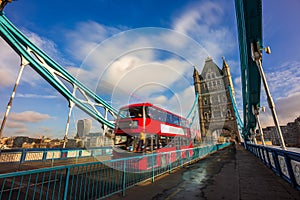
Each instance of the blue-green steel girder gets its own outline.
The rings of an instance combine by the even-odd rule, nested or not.
[[[239,130],[242,135],[243,128],[244,130],[244,125],[240,117],[235,101],[233,96],[231,87],[229,85],[228,88],[232,104],[235,114],[238,127]]]
[[[262,48],[262,4],[261,0],[235,0],[236,13],[238,33],[240,55],[241,71],[242,89],[243,99],[243,105],[244,125],[243,136],[247,139],[249,135],[251,129],[256,128],[256,119],[252,111],[252,106],[259,106],[260,102],[261,78],[256,63],[252,60],[251,51],[251,43],[258,43],[261,50]]]
[[[104,128],[114,128],[114,122],[109,120],[107,116],[110,115],[113,117],[117,116],[118,111],[106,102],[96,94],[81,83],[61,66],[52,59],[35,45],[22,33],[5,17],[3,12],[0,10],[0,35],[15,51],[19,55],[28,62],[29,65],[38,73],[49,83],[62,95],[69,101],[70,106],[75,105],[88,114],[96,120],[103,124]],[[72,85],[73,91],[69,90],[62,80],[67,82]],[[76,96],[76,89],[82,94],[81,98]],[[100,108],[104,111],[102,113],[96,108]]]
[[[189,127],[191,127],[192,126],[195,119],[196,114],[194,113],[196,113],[198,109],[197,104],[198,106],[198,101],[199,95],[197,91],[196,94],[193,105],[186,118],[186,119],[190,120]]]

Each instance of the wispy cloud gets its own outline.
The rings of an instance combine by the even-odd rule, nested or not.
[[[216,59],[231,52],[236,48],[236,43],[232,31],[231,32],[232,27],[226,27],[223,20],[225,14],[224,5],[221,5],[220,2],[208,1],[200,2],[187,6],[186,11],[181,14],[178,18],[174,20],[173,28],[177,31],[188,35],[200,42],[207,51],[211,57]]]
[[[27,126],[23,123],[12,121],[7,121],[6,126],[4,127],[9,128],[13,128],[11,129],[18,128],[19,129],[20,128],[24,128]]]
[[[18,56],[8,44],[0,37],[0,45],[1,49],[0,60],[0,85],[4,86],[5,87],[12,86],[14,83],[17,76],[18,66],[20,66],[20,59],[18,59]]]
[[[39,99],[37,98],[41,99],[41,98],[45,99],[49,99],[60,98],[56,95],[48,95],[32,94],[28,94],[30,93],[26,94],[18,93],[17,92],[16,97],[21,98],[34,98]]]
[[[11,87],[15,83],[18,73],[20,69],[21,62],[21,58],[1,37],[0,39],[1,52],[0,57],[0,84],[6,87]],[[48,54],[56,59],[61,60],[61,58],[57,49],[55,43],[34,33],[24,30],[22,30],[33,43],[48,53]],[[41,83],[42,77],[29,66],[26,66],[21,78],[21,83],[24,82],[32,86],[34,86]]]
[[[144,28],[128,30],[128,28],[110,27],[91,21],[79,23],[76,28],[67,34],[70,39],[69,47],[72,51],[71,54],[77,59],[84,59],[80,69],[76,72],[78,78],[84,82],[89,88],[93,88],[99,94],[111,95],[110,99],[115,107],[129,103],[133,96],[160,104],[165,107],[172,105],[170,101],[179,103],[183,109],[190,106],[194,99],[194,92],[192,86],[192,81],[193,65],[202,69],[205,59],[208,55],[219,58],[230,50],[234,43],[232,35],[228,27],[222,26],[221,21],[224,14],[223,7],[216,3],[212,2],[204,2],[190,5],[172,21],[172,26],[173,30],[161,28]],[[175,110],[180,113],[178,106],[174,106],[171,110]],[[75,72],[75,68],[70,69]]]
[[[267,81],[274,101],[280,125],[285,125],[289,122],[294,121],[294,119],[300,115],[300,101],[298,100],[300,96],[300,85],[299,87],[300,79],[300,74],[299,69],[300,63],[291,61],[286,63],[285,63],[280,66],[275,66],[269,69],[266,74]],[[267,98],[265,92],[265,90],[262,86],[261,95],[261,105],[267,107],[266,112],[261,114],[262,124],[265,126],[273,126],[274,124],[271,113],[268,107]]]
[[[193,70],[192,66],[201,61],[204,63],[204,59],[207,55],[206,51],[197,42],[186,36],[168,29],[156,28],[145,28],[131,30],[115,35],[101,43],[91,51],[90,49],[84,47],[79,50],[80,55],[83,49],[88,49],[89,51],[84,53],[88,55],[77,72],[77,77],[85,83],[90,88],[94,88],[98,94],[111,95],[110,99],[115,107],[122,105],[127,104],[132,100],[132,96],[136,96],[140,99],[146,99],[151,102],[160,99],[169,99],[175,94],[183,90],[191,85],[192,75]],[[90,45],[95,38],[91,38],[78,36],[79,38],[75,41],[86,40],[88,41],[79,43],[83,44]],[[94,32],[92,25],[88,32]],[[190,103],[194,100],[190,99],[184,102]],[[170,38],[172,38],[174,44],[171,43]],[[76,29],[76,33],[81,31]],[[72,67],[72,71],[77,70]]]
[[[43,114],[33,111],[24,111],[26,112],[16,113],[11,113],[10,115],[10,119],[14,121],[28,123],[36,123],[41,121],[46,120],[51,118],[51,116],[47,114]]]
[[[44,121],[50,120],[54,118],[47,114],[43,114],[38,112],[32,111],[24,111],[26,112],[15,113],[17,112],[10,113],[10,114],[4,128],[4,133],[3,135],[7,137],[10,136],[20,135],[33,136],[35,132],[39,132],[40,134],[38,135],[42,135],[43,131],[48,134],[51,129],[47,128],[44,128],[44,126],[41,126],[38,131],[36,131],[30,126],[33,124],[39,126],[39,122],[40,123]],[[1,118],[3,115],[3,113],[1,113]]]
[[[289,122],[293,122],[296,118],[300,116],[300,100],[299,102],[300,95],[300,91],[296,93],[292,94],[285,97],[279,98],[276,100],[275,107],[280,125],[285,125]],[[274,126],[274,122],[272,117],[271,112],[268,106],[266,106],[266,112],[261,114],[262,125],[265,127],[268,126]]]
[[[299,68],[300,66],[300,62],[296,62],[290,61],[292,62],[285,63],[280,66],[275,66],[271,68],[269,68],[273,70],[269,70],[266,74],[270,89],[275,99],[288,96],[296,92],[300,92],[300,72]]]
[[[285,123],[293,121],[298,117],[300,116],[300,100],[299,102],[300,96],[300,92],[299,92],[288,95],[287,97],[279,98],[277,101],[277,110],[279,114],[279,118]]]

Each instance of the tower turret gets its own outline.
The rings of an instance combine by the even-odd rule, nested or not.
[[[224,75],[224,79],[225,87],[226,87],[230,86],[232,91],[232,95],[234,99],[234,100],[236,103],[235,98],[235,94],[233,85],[232,80],[231,74],[230,72],[230,68],[226,61],[224,55],[222,58],[223,61],[223,65],[222,70]]]
[[[203,114],[203,104],[201,86],[201,81],[200,76],[196,68],[197,67],[194,67],[194,71],[193,75],[194,81],[195,93],[198,93],[198,108],[199,108],[198,112],[199,116],[200,130],[201,134],[201,138],[205,137],[206,130],[205,130]]]

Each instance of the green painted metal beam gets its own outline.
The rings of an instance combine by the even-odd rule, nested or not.
[[[255,117],[252,112],[252,106],[259,106],[260,102],[261,82],[261,78],[256,63],[252,60],[251,51],[251,43],[257,42],[262,49],[262,4],[261,0],[235,0],[236,13],[238,33],[239,45],[240,56],[241,70],[242,88],[243,100],[243,105],[244,125],[243,136],[247,139],[252,128],[253,130],[256,126],[256,121]]]
[[[186,119],[191,120],[188,122],[190,122],[189,126],[190,128],[193,124],[195,119],[196,114],[194,113],[196,113],[198,109],[198,105],[197,107],[198,103],[199,94],[197,91],[196,94],[193,105],[186,118]]]
[[[35,45],[20,31],[5,17],[3,12],[0,10],[0,35],[15,51],[19,55],[28,62],[31,67],[38,73],[49,83],[63,96],[68,100],[70,104],[74,104],[75,105],[105,126],[114,129],[114,124],[112,121],[108,120],[107,115],[109,114],[114,117],[117,117],[118,110],[114,108],[106,102],[96,94],[85,86],[80,82],[61,66],[52,59],[45,53]],[[70,84],[73,88],[72,92],[63,81]],[[83,95],[80,97],[76,96],[76,90]],[[102,108],[102,113],[96,108]]]

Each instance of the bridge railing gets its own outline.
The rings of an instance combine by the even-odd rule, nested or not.
[[[300,151],[296,152],[288,150],[283,150],[278,147],[279,148],[252,144],[247,143],[246,148],[256,156],[267,166],[271,169],[278,175],[287,181],[294,187],[299,190],[300,190]]]
[[[51,161],[52,163],[57,161],[71,159],[77,159],[102,156],[103,157],[112,157],[112,146],[106,147],[82,148],[43,148],[21,149],[5,149],[0,150],[0,165],[6,164],[7,167],[9,164],[14,165],[19,164],[19,168],[23,164],[28,164],[36,162],[44,162]],[[0,172],[2,171],[4,170],[0,170]]]
[[[5,174],[0,174],[0,200],[3,199],[7,200],[12,199],[99,199],[107,197],[113,194],[121,192],[125,196],[125,190],[139,183],[149,180],[154,181],[156,176],[166,173],[171,173],[174,169],[198,160],[218,150],[230,145],[230,143],[214,145],[194,148],[154,154],[148,154],[140,156],[104,161],[53,167]],[[147,159],[147,170],[141,170],[140,167],[134,167],[139,159]],[[157,166],[157,156],[163,158],[161,164]]]

